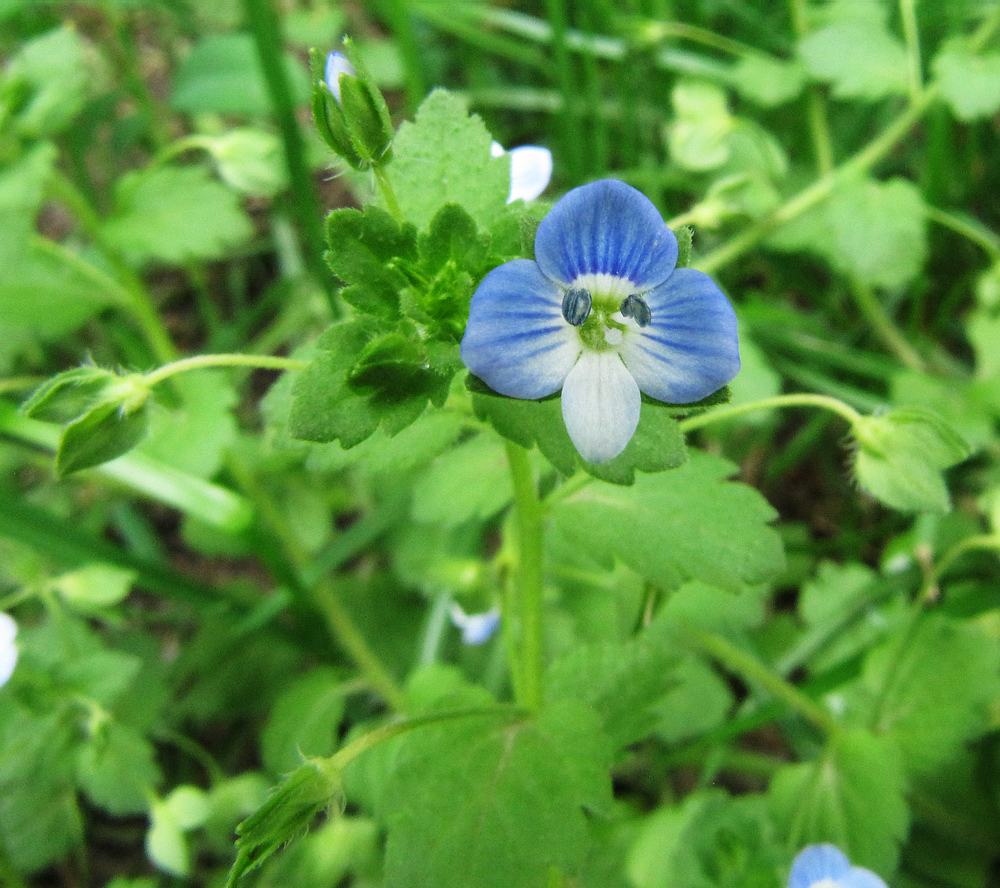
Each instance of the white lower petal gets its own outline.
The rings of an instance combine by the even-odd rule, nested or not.
[[[602,463],[611,460],[622,452],[634,434],[639,420],[641,398],[638,386],[615,350],[597,352],[585,349],[565,380],[561,400],[563,417],[570,437],[581,456],[589,462]]]

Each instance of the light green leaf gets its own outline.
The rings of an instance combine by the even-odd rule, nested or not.
[[[672,90],[672,101],[676,118],[667,131],[671,158],[675,164],[686,169],[697,171],[711,170],[720,166],[729,158],[728,137],[734,125],[734,120],[728,111],[725,92],[714,84],[698,81],[681,81]]]
[[[145,838],[145,848],[147,856],[154,865],[170,874],[183,877],[188,875],[190,870],[190,856],[184,832],[173,813],[163,802],[153,802],[150,812],[150,825]]]
[[[250,220],[242,209],[238,193],[214,180],[204,167],[162,165],[128,174],[120,180],[116,189],[114,210],[103,226],[103,238],[134,264],[155,261],[177,264],[191,260],[223,258],[234,248],[248,240],[252,233]]]
[[[797,97],[801,92],[805,84],[805,71],[797,60],[786,61],[754,53],[742,55],[730,71],[732,84],[743,96],[761,107],[769,108],[782,105]]]
[[[909,181],[898,178],[883,182],[867,179],[853,179],[844,182],[835,189],[826,212],[832,231],[832,240],[828,248],[830,259],[836,267],[874,286],[889,288],[899,287],[913,280],[922,270],[927,254],[927,241],[924,204],[919,189]]]
[[[344,713],[344,695],[339,678],[334,670],[326,667],[318,667],[290,684],[277,700],[261,736],[262,758],[267,769],[274,775],[280,775],[291,771],[303,763],[304,757],[331,755],[336,748],[340,723]]]
[[[815,78],[832,83],[834,97],[876,100],[890,95],[906,93],[907,85],[907,66],[906,51],[902,43],[881,24],[856,18],[846,18],[831,23],[809,34],[799,46],[799,52],[806,67]]]
[[[774,777],[770,789],[770,800],[775,819],[787,838],[788,846],[798,849],[813,843],[831,842],[847,854],[853,864],[869,868],[887,878],[895,871],[900,847],[908,829],[909,813],[904,794],[906,788],[902,767],[895,744],[860,730],[841,730],[832,736],[822,757],[818,761],[784,766]]]
[[[513,494],[503,446],[493,435],[479,435],[449,450],[435,459],[414,486],[413,518],[416,522],[452,527],[474,518],[482,520],[492,517],[509,503]]]
[[[462,719],[412,732],[402,738],[393,760],[393,771],[383,791],[379,808],[390,826],[386,858],[386,886],[395,888],[544,888],[551,866],[570,876],[581,863],[587,847],[587,825],[582,808],[603,810],[610,801],[609,757],[596,714],[581,705],[565,702],[547,709],[536,718],[513,721],[492,716]]]
[[[854,468],[859,483],[882,502],[896,509],[916,511],[948,511],[950,500],[942,474],[943,470],[965,459],[970,453],[969,447],[951,426],[933,412],[919,408],[898,408],[887,414],[862,418],[852,429],[858,445],[855,455]]]
[[[479,117],[469,114],[464,100],[444,90],[436,89],[426,98],[418,110],[414,122],[403,123],[393,143],[394,159],[387,169],[404,217],[421,229],[427,226],[439,209],[447,203],[459,204],[479,226],[486,227],[505,210],[509,187],[509,159],[490,157],[491,137]]]
[[[123,601],[127,596],[137,576],[137,572],[113,565],[94,563],[58,576],[52,582],[52,586],[70,606],[85,611],[110,607]]]
[[[766,581],[784,565],[780,539],[768,525],[775,513],[756,491],[745,485],[724,480],[735,468],[724,460],[701,453],[692,453],[689,463],[672,472],[648,476],[639,474],[632,489],[593,483],[552,507],[552,517],[557,529],[592,556],[609,563],[616,559],[632,567],[649,581],[664,588],[675,588],[685,579],[693,578],[737,592],[746,584]]]
[[[77,780],[80,787],[94,803],[115,816],[146,812],[149,805],[148,799],[162,777],[155,761],[153,747],[138,731],[127,725],[112,721],[105,724],[82,748],[77,765]]]
[[[733,693],[725,678],[698,656],[687,655],[682,657],[670,674],[673,685],[654,708],[656,736],[668,744],[674,745],[703,734],[722,724],[734,705]]]
[[[244,194],[264,196],[272,196],[286,187],[288,177],[280,139],[272,133],[264,130],[244,127],[230,130],[216,136],[203,136],[204,144],[214,160],[221,178],[231,187]]]
[[[952,620],[937,613],[923,618],[914,632],[903,626],[867,657],[860,685],[850,694],[848,706],[854,718],[897,744],[908,773],[924,776],[956,757],[969,740],[983,733],[990,724],[988,706],[1000,693],[1000,651],[994,639],[971,622]]]
[[[965,42],[954,41],[945,45],[937,54],[932,63],[942,95],[960,121],[968,121],[993,115],[1000,109],[1000,52],[974,54]]]
[[[260,69],[259,59],[251,35],[243,33],[210,35],[199,41],[182,61],[173,78],[171,105],[178,110],[192,114],[209,113],[235,114],[249,116],[266,116],[273,112],[266,84]],[[289,55],[283,61],[296,103],[301,106],[309,102],[310,84],[306,68]]]

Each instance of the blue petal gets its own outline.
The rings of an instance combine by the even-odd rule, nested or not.
[[[481,283],[472,298],[469,319],[461,346],[461,358],[470,371],[499,393],[516,398],[535,399],[547,396],[559,390],[582,349],[577,331],[566,322],[562,315],[562,291],[540,272],[536,263],[529,260],[513,260],[491,271]]]
[[[850,870],[847,875],[841,878],[840,883],[845,888],[887,888],[886,883],[876,874],[870,870],[857,866],[853,866]]]
[[[809,845],[799,853],[793,862],[789,877],[788,888],[808,888],[826,880],[840,883],[851,871],[850,863],[845,854],[832,844]]]
[[[740,364],[736,316],[731,305],[716,284],[704,273],[685,268],[678,270],[662,285],[643,296],[651,312],[651,324],[641,328],[633,322],[627,321],[629,327],[620,350],[623,359],[642,392],[656,399],[677,404],[691,403],[711,394],[730,381],[739,372]]]
[[[568,433],[576,449],[585,460],[594,463],[602,463],[614,458],[622,452],[634,434],[639,420],[641,400],[639,390],[633,378],[615,351],[594,351],[587,349],[582,352],[578,361],[567,376],[562,393],[562,412]]]
[[[678,251],[676,238],[652,203],[642,193],[618,180],[604,179],[572,190],[556,203],[539,225],[535,243],[535,260],[545,275],[567,287],[584,274],[604,274],[630,281],[634,289],[642,291],[664,282],[676,266]]]

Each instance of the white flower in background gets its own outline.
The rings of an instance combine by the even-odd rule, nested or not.
[[[858,866],[852,866],[848,858],[842,851],[832,844],[807,845],[796,857],[792,865],[788,882],[788,888],[886,888],[885,882],[872,871]]]
[[[495,608],[485,612],[476,614],[467,614],[459,604],[452,604],[449,613],[453,625],[460,630],[464,644],[473,646],[483,644],[491,638],[499,626],[500,620],[499,610]]]
[[[0,688],[11,678],[18,656],[18,650],[15,643],[15,638],[17,634],[17,624],[10,616],[0,611]]]
[[[507,203],[518,200],[531,201],[538,197],[548,185],[552,175],[552,155],[548,149],[538,146],[522,146],[506,151],[498,142],[491,142],[491,153],[493,157],[500,157],[506,153],[510,156],[511,170],[511,185]]]

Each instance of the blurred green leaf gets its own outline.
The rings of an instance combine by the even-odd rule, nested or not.
[[[118,604],[126,598],[138,575],[136,571],[106,564],[94,563],[58,576],[51,582],[53,587],[71,607],[84,611],[105,608]]]
[[[732,84],[743,96],[761,107],[770,108],[785,104],[798,96],[804,87],[806,76],[801,63],[796,60],[785,61],[754,53],[742,55],[731,70]]]
[[[504,211],[509,190],[509,163],[503,158],[492,158],[490,152],[491,137],[479,117],[469,114],[464,99],[440,89],[430,93],[418,110],[414,121],[402,124],[393,143],[394,158],[387,170],[405,218],[421,229],[427,226],[441,207],[448,203],[460,205],[478,225],[486,227]]]
[[[728,110],[725,92],[715,85],[701,81],[681,81],[673,89],[671,96],[676,118],[669,126],[667,131],[671,160],[682,168],[699,172],[720,167],[729,157],[728,137],[734,125],[734,120]]]
[[[833,94],[836,98],[875,100],[891,95],[905,93],[907,88],[907,67],[906,50],[901,42],[877,21],[852,17],[830,23],[810,34],[799,44],[799,53],[806,67],[815,78],[832,83]]]
[[[143,813],[149,806],[149,798],[162,777],[156,763],[152,746],[135,728],[113,721],[104,724],[81,749],[77,765],[77,781],[90,800],[111,814],[120,815]]]
[[[328,667],[318,667],[289,684],[276,701],[261,737],[263,763],[271,774],[278,775],[290,772],[302,764],[305,757],[331,755],[336,748],[340,723],[344,713],[344,692],[336,672]]]
[[[103,224],[103,238],[133,263],[138,264],[154,261],[176,264],[192,260],[221,258],[250,238],[252,227],[236,192],[214,180],[204,167],[163,165],[127,174],[117,183],[115,191],[115,209]]]
[[[252,37],[244,33],[210,35],[202,38],[181,62],[174,77],[170,101],[174,109],[191,114],[210,113],[232,114],[248,116],[266,116],[273,112]],[[307,70],[290,55],[284,58],[286,73],[297,105],[307,105],[310,95],[310,85]]]
[[[904,794],[906,787],[902,766],[895,743],[860,730],[839,730],[829,740],[822,757],[813,762],[786,765],[779,770],[772,781],[769,794],[774,816],[790,847],[799,849],[810,843],[831,842],[847,854],[853,864],[869,868],[887,877],[895,871],[901,845],[909,823],[909,811]]]
[[[220,176],[225,183],[243,194],[270,197],[287,187],[288,177],[280,138],[266,130],[243,127],[229,130],[216,136],[202,136],[203,140],[215,163]]]
[[[147,404],[127,413],[119,402],[106,402],[97,405],[81,416],[71,422],[64,428],[56,454],[56,473],[60,477],[110,461],[136,447],[148,435],[149,411]]]
[[[974,54],[965,42],[954,41],[946,44],[935,56],[932,64],[942,95],[958,119],[966,122],[995,114],[1000,108],[1000,53]]]

